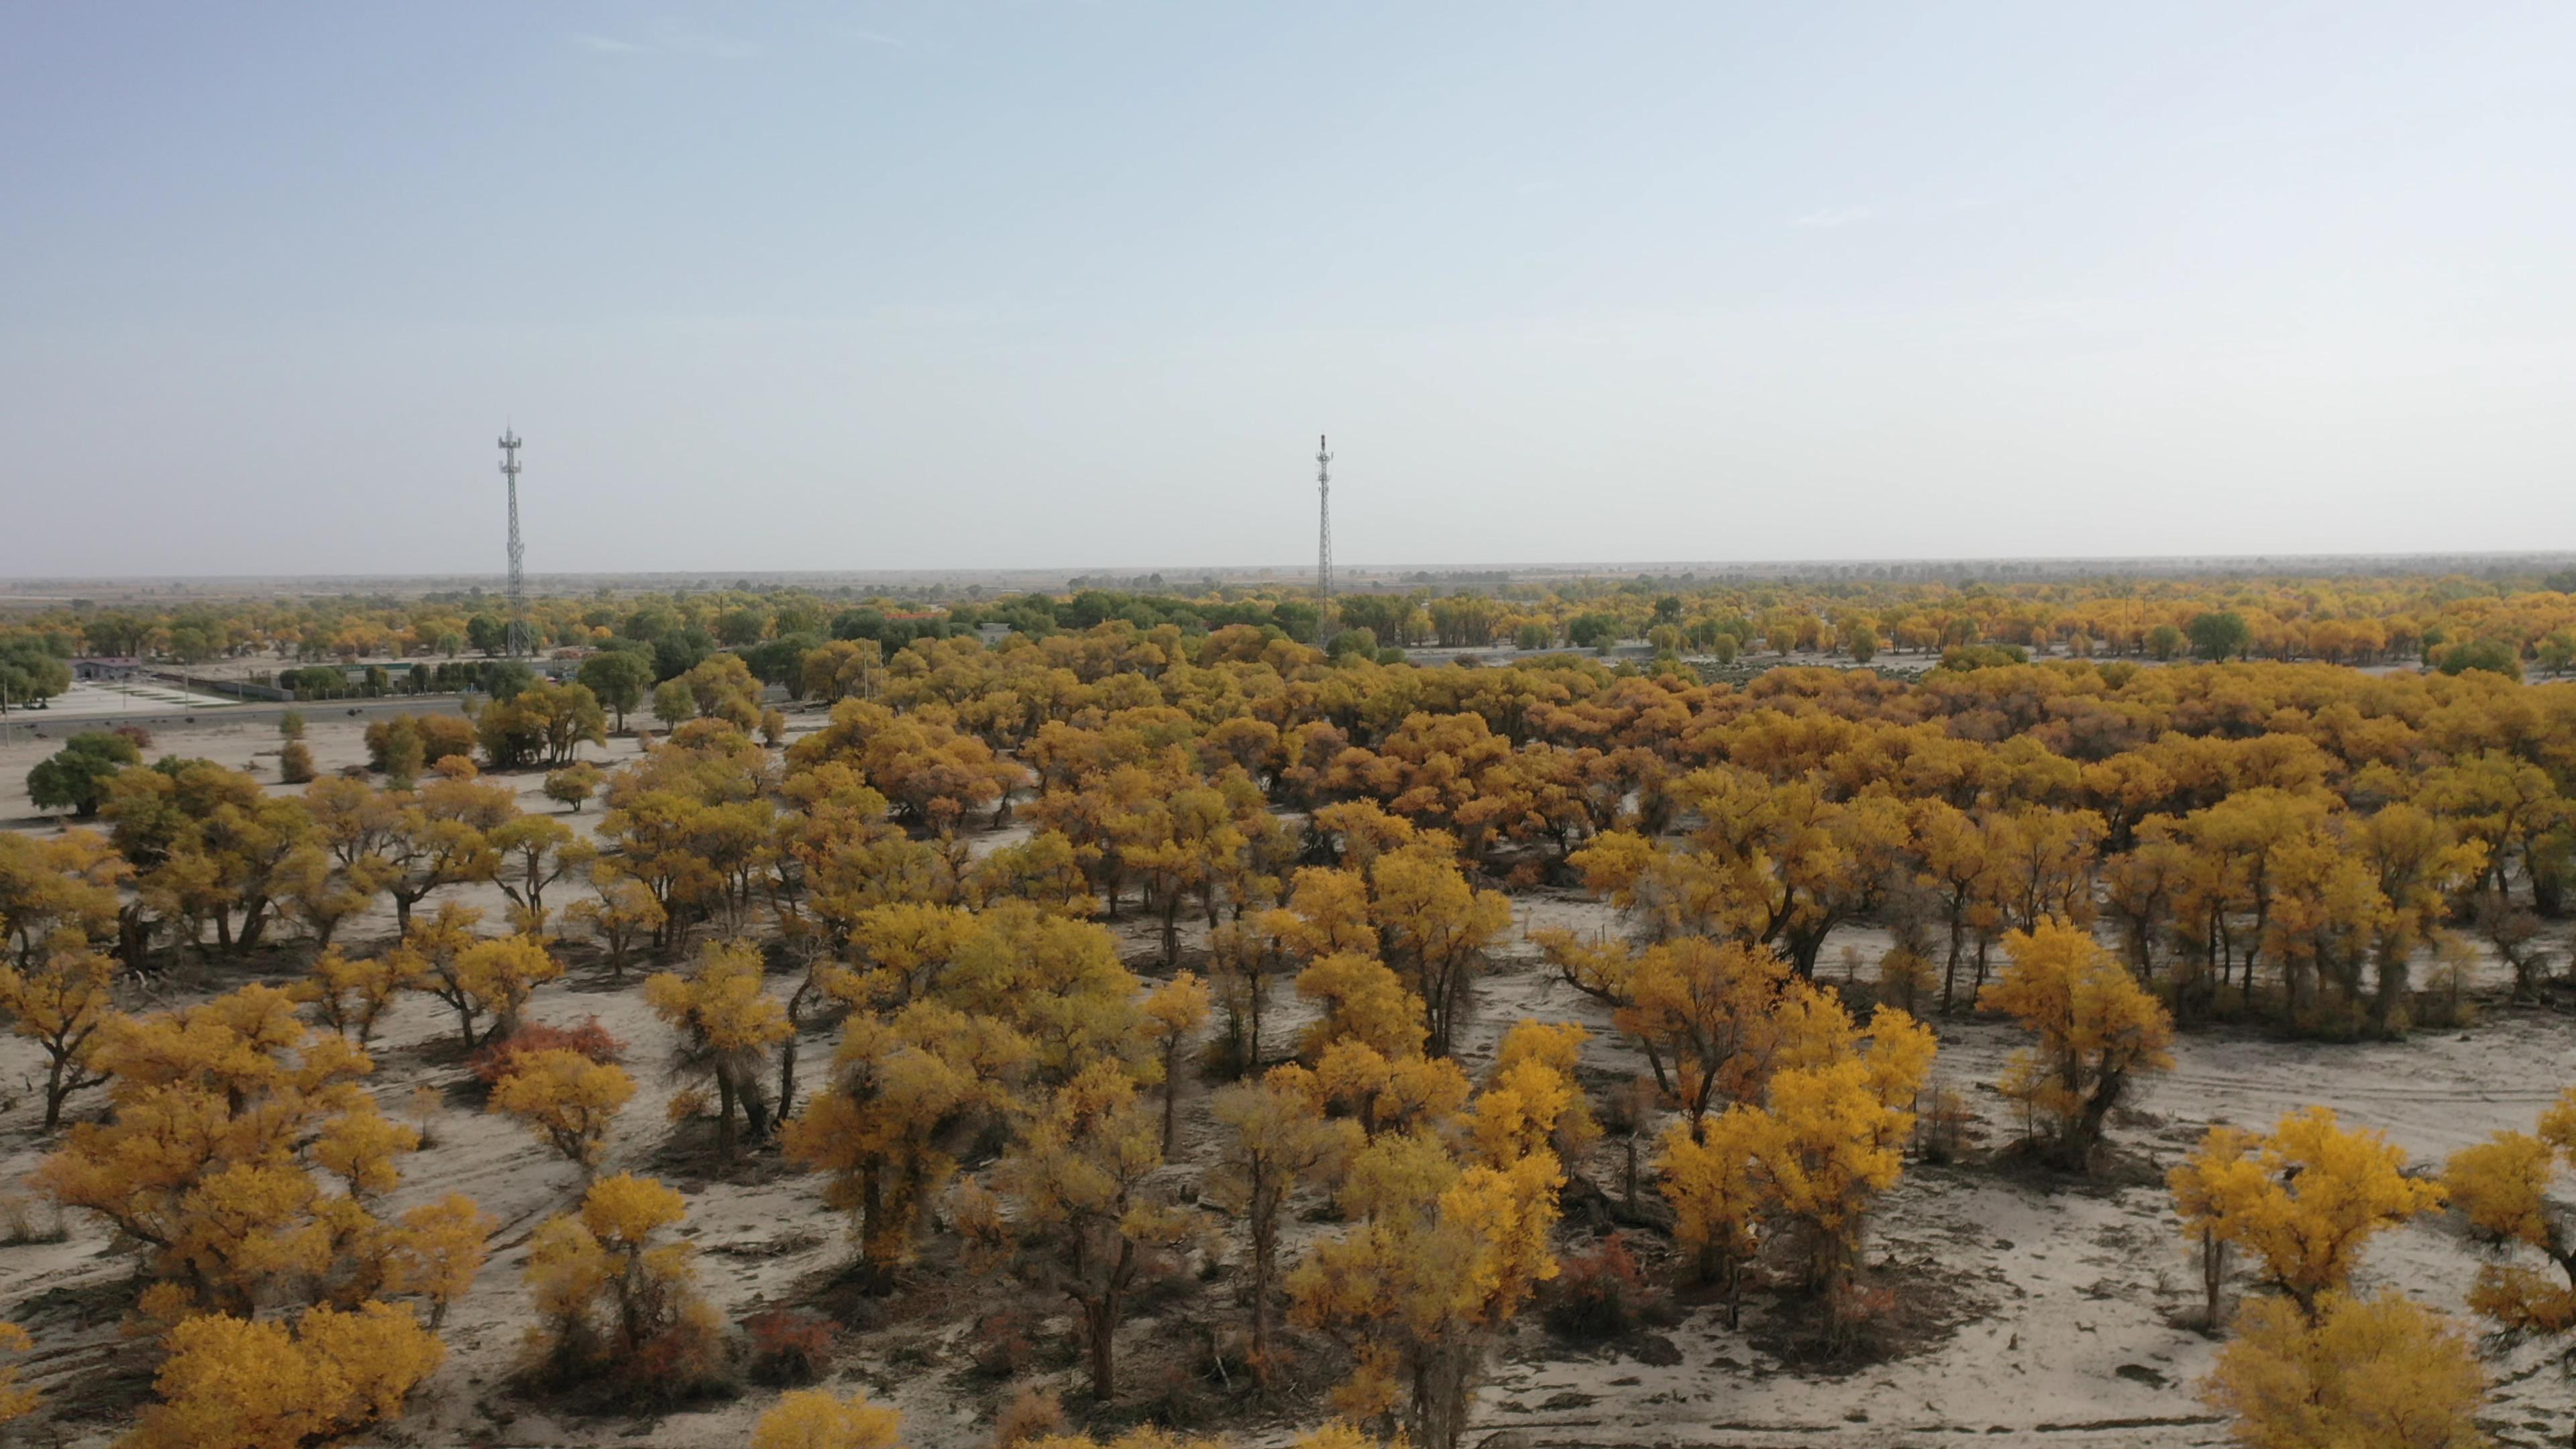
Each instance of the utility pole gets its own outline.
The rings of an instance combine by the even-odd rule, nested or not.
[[[529,656],[533,651],[525,610],[522,544],[518,508],[518,481],[521,468],[517,453],[522,444],[513,430],[506,428],[497,445],[504,452],[500,470],[506,476],[508,489],[507,594],[508,612],[506,657],[515,659]]]
[[[1319,615],[1317,627],[1317,645],[1328,645],[1332,636],[1331,623],[1333,581],[1332,576],[1332,551],[1329,506],[1329,465],[1333,458],[1324,435],[1319,435],[1319,450],[1317,455],[1319,496],[1319,554],[1317,576]]]

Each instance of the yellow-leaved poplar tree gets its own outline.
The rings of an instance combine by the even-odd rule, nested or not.
[[[1761,1108],[1737,1103],[1703,1123],[1696,1134],[1683,1122],[1675,1122],[1665,1133],[1655,1165],[1667,1200],[1675,1208],[1675,1242],[1691,1256],[1696,1276],[1724,1284],[1730,1328],[1739,1326],[1742,1274],[1760,1252],[1763,1222],[1773,1200],[1760,1166],[1771,1145],[1774,1123]]]
[[[332,1442],[400,1415],[405,1399],[444,1359],[444,1346],[408,1309],[371,1301],[350,1312],[323,1307],[309,1310],[291,1327],[278,1320],[252,1320],[221,1314],[188,1317],[171,1328],[169,1351],[155,1382],[162,1401],[147,1409],[122,1449],[262,1449]]]
[[[1282,1067],[1261,1082],[1233,1084],[1215,1093],[1210,1111],[1224,1132],[1206,1188],[1210,1201],[1243,1219],[1252,1252],[1249,1293],[1251,1312],[1250,1348],[1254,1371],[1266,1378],[1275,1364],[1271,1344],[1272,1298],[1278,1282],[1278,1232],[1289,1201],[1301,1186],[1331,1176],[1359,1146],[1362,1134],[1356,1121],[1323,1117],[1317,1098],[1286,1075],[1301,1069]]]
[[[1173,1144],[1181,1074],[1181,1053],[1189,1038],[1205,1025],[1212,1012],[1213,995],[1206,983],[1193,972],[1182,971],[1147,995],[1141,1005],[1143,1020],[1162,1073],[1161,1151],[1168,1156]]]
[[[2247,1449],[2377,1449],[2481,1449],[2490,1442],[2475,1421],[2487,1383],[2470,1341],[2454,1324],[2392,1291],[2366,1300],[2327,1290],[2304,1311],[2291,1301],[2271,1297],[2248,1302],[2202,1393],[2207,1404],[2232,1418],[2232,1437]]]
[[[0,1366],[0,1425],[22,1418],[34,1411],[43,1402],[39,1390],[19,1382],[20,1368],[15,1364]],[[24,1328],[14,1323],[0,1322],[0,1352],[22,1354],[32,1350],[33,1340]]]
[[[1035,1276],[1072,1299],[1082,1316],[1093,1397],[1103,1403],[1115,1397],[1115,1333],[1136,1286],[1147,1272],[1166,1270],[1173,1255],[1200,1233],[1200,1215],[1170,1201],[1148,1180],[1163,1162],[1156,1123],[1138,1102],[1134,1081],[1118,1063],[1104,1059],[1085,1068],[1043,1105],[1014,1153],[1000,1164],[997,1175],[1006,1193],[1020,1206],[1018,1222]]]
[[[637,1090],[631,1077],[622,1068],[561,1047],[515,1056],[508,1073],[493,1085],[488,1110],[513,1116],[587,1175],[598,1165],[610,1127]]]
[[[656,1241],[686,1217],[681,1194],[652,1179],[621,1173],[592,1184],[576,1213],[556,1216],[538,1228],[524,1275],[541,1322],[531,1336],[540,1353],[559,1370],[634,1366],[636,1353],[660,1339],[680,1351],[657,1354],[654,1371],[685,1374],[707,1362],[719,1324],[695,1290],[694,1246],[684,1241]]]
[[[1580,1098],[1569,1083],[1545,1084],[1559,1054],[1554,1044],[1524,1049],[1509,1085],[1496,1087],[1516,1100],[1469,1112],[1486,1130],[1469,1133],[1469,1155],[1463,1158],[1432,1130],[1383,1135],[1360,1151],[1342,1188],[1339,1205],[1359,1223],[1341,1238],[1320,1244],[1289,1277],[1294,1320],[1341,1336],[1355,1351],[1355,1373],[1335,1393],[1336,1406],[1355,1417],[1401,1418],[1425,1449],[1454,1449],[1465,1429],[1468,1402],[1493,1339],[1558,1267],[1550,1242],[1565,1174],[1552,1146],[1558,1123],[1546,1115],[1551,1103],[1560,1113]]]
[[[362,1048],[370,1044],[377,1025],[401,993],[420,987],[424,961],[416,952],[403,948],[375,957],[351,959],[339,947],[326,947],[314,960],[307,985],[319,1021],[353,1040]]]
[[[2549,1264],[2548,1271],[2511,1260],[2483,1265],[2469,1294],[2470,1306],[2512,1335],[2554,1335],[2576,1329],[2576,1234],[2571,1234],[2568,1205],[2552,1199],[2551,1191],[2576,1164],[2576,1089],[2570,1089],[2539,1117],[2536,1134],[2505,1131],[2450,1157],[2442,1180],[2452,1202],[2466,1217],[2474,1234],[2502,1255],[2537,1255]]]
[[[1026,1041],[1002,1023],[925,1000],[914,1002],[888,1020],[867,1012],[855,1012],[846,1023],[829,1082],[784,1129],[783,1146],[790,1159],[832,1173],[825,1202],[852,1213],[864,1264],[880,1279],[912,1254],[922,1207],[954,1176],[957,1164],[947,1142],[949,1131],[978,1110],[998,1109],[1031,1055]]]
[[[1786,989],[1761,1032],[1771,1069],[1757,1100],[1736,1103],[1694,1132],[1686,1117],[1668,1127],[1657,1163],[1683,1244],[1695,1253],[1702,1274],[1724,1274],[1733,1314],[1742,1269],[1758,1249],[1766,1223],[1779,1226],[1804,1246],[1806,1285],[1825,1294],[1838,1318],[1845,1306],[1842,1290],[1859,1264],[1867,1213],[1878,1197],[1899,1181],[1915,1103],[1938,1049],[1932,1032],[1899,1009],[1882,1006],[1864,1033],[1837,1000],[1802,981]]]
[[[2086,1171],[2101,1143],[2105,1121],[2129,1094],[2141,1074],[2171,1069],[2172,1022],[2165,1008],[2086,930],[2054,917],[2003,938],[2010,965],[1979,997],[1980,1008],[2012,1014],[2038,1038],[2034,1046],[2015,1054],[2000,1087],[2007,1098],[2021,1102],[2046,1125],[2045,1146],[2050,1159],[2070,1171]]]
[[[565,968],[536,936],[524,934],[476,942],[462,950],[455,965],[455,982],[480,1011],[491,1015],[493,1024],[486,1034],[487,1040],[503,1040],[517,1031],[525,1008],[537,986],[561,977]]]
[[[113,1114],[105,1123],[79,1123],[37,1173],[37,1184],[66,1206],[95,1212],[140,1252],[158,1283],[142,1296],[144,1314],[167,1323],[198,1309],[246,1315],[265,1305],[300,1300],[347,1306],[384,1293],[413,1292],[444,1301],[433,1289],[480,1265],[481,1239],[462,1245],[436,1203],[388,1222],[376,1206],[399,1183],[398,1161],[420,1145],[416,1131],[386,1119],[362,1084],[372,1065],[351,1042],[306,1026],[288,992],[257,984],[181,1011],[115,1021],[100,1037],[95,1062],[108,1078]],[[445,1273],[416,1270],[430,1256],[452,1265]]]
[[[719,1147],[729,1155],[734,1150],[737,1109],[755,1141],[769,1130],[769,1104],[764,1088],[772,1051],[793,1030],[782,1003],[764,993],[765,963],[757,941],[740,939],[706,943],[696,970],[688,975],[657,973],[645,983],[645,1000],[679,1035],[681,1069],[711,1078],[718,1093]]]
[[[2187,1231],[2196,1242],[2240,1246],[2259,1262],[2264,1281],[2310,1310],[2320,1294],[2344,1287],[2370,1237],[2444,1203],[2442,1185],[2405,1176],[2403,1153],[2374,1130],[2346,1131],[2329,1108],[2311,1107],[2286,1115],[2268,1137],[2220,1126],[2212,1130],[2201,1149],[2167,1174]]]
[[[13,1033],[36,1042],[47,1056],[43,1127],[49,1132],[59,1125],[62,1106],[71,1093],[106,1080],[95,1068],[93,1048],[100,1029],[113,1017],[117,964],[113,958],[79,943],[76,936],[47,949],[37,961],[25,967],[0,966],[0,1009]]]

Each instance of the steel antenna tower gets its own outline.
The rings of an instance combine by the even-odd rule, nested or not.
[[[507,593],[508,611],[506,653],[509,658],[522,658],[532,653],[529,627],[526,621],[522,546],[518,506],[518,482],[521,466],[518,460],[518,449],[523,445],[512,429],[506,428],[498,443],[503,455],[500,470],[508,479],[508,554]]]
[[[1332,551],[1329,508],[1329,465],[1333,459],[1324,435],[1319,435],[1319,450],[1317,455],[1319,496],[1319,548],[1317,582],[1319,599],[1318,642],[1329,642],[1333,587],[1332,568]]]

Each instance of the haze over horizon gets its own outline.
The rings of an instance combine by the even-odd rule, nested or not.
[[[498,573],[502,493],[492,441],[506,421],[523,434],[530,573],[1284,564],[1312,555],[1314,435],[1333,435],[1337,556],[1438,566],[1519,561],[2421,553],[2564,548],[2576,229],[2573,9],[2188,5],[2147,10],[1677,7],[674,6],[464,4],[427,10],[281,5],[0,8],[0,575]]]

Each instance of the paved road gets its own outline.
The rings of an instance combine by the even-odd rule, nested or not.
[[[53,716],[42,710],[12,710],[0,724],[0,743],[20,742],[30,738],[66,739],[75,734],[126,723],[139,724],[159,733],[250,723],[271,725],[290,710],[300,712],[311,722],[348,718],[367,720],[403,714],[457,712],[460,694],[430,694],[302,703],[266,702],[212,705],[192,710],[181,706],[143,706],[130,713]]]

